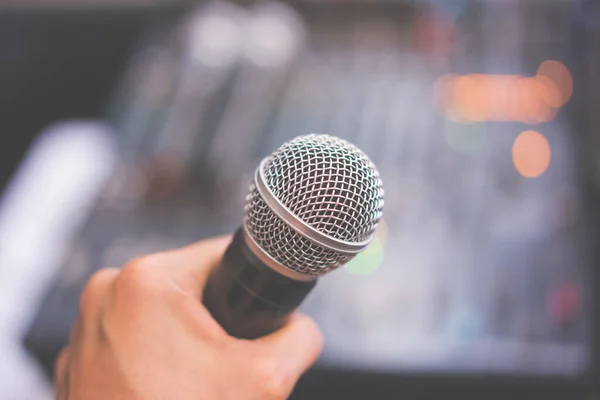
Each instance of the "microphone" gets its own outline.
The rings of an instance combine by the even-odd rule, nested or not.
[[[212,315],[229,334],[235,337],[249,339],[264,336],[282,327],[291,313],[299,306],[316,284],[318,278],[344,265],[368,246],[382,217],[384,198],[383,184],[378,170],[366,154],[354,145],[342,139],[327,135],[308,134],[292,139],[259,163],[245,200],[243,224],[236,232],[218,267],[211,274],[204,289],[203,302]]]

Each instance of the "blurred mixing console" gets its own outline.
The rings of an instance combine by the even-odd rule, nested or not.
[[[242,221],[244,196],[258,162],[288,139],[307,133],[328,133],[349,140],[364,150],[381,170],[386,192],[384,220],[371,247],[341,270],[323,278],[302,309],[314,317],[324,331],[326,344],[320,364],[337,367],[374,370],[576,375],[587,367],[590,335],[589,228],[585,222],[573,128],[564,113],[574,88],[568,67],[571,2],[417,2],[397,4],[329,5],[263,3],[247,8],[220,2],[208,2],[171,25],[145,35],[113,99],[107,116],[121,145],[121,162],[108,182],[72,246],[27,338],[27,347],[51,370],[50,362],[67,339],[84,283],[99,267],[120,265],[138,255],[183,245],[200,239],[233,231]]]

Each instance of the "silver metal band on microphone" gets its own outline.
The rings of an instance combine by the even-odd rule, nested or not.
[[[286,267],[277,261],[261,248],[255,241],[247,230],[246,224],[243,224],[243,236],[246,244],[255,256],[263,263],[272,269],[289,278],[299,281],[312,281],[318,277],[300,273]]]
[[[261,162],[255,173],[255,184],[258,191],[271,210],[285,223],[298,233],[307,239],[327,249],[334,251],[350,254],[355,254],[360,252],[368,246],[374,237],[375,233],[365,240],[360,242],[353,243],[337,239],[323,233],[314,228],[303,221],[293,213],[283,204],[276,197],[268,186],[264,174],[264,168],[267,158],[264,158]]]

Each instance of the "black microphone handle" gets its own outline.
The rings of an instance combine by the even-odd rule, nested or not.
[[[211,274],[204,289],[203,303],[215,319],[230,335],[238,338],[253,339],[272,333],[283,326],[292,312],[300,305],[306,296],[316,284],[316,279],[311,281],[299,281],[286,277],[267,266],[258,259],[246,244],[243,234],[243,229],[239,228],[236,232],[221,261],[220,265]]]

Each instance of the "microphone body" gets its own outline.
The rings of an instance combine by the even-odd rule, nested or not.
[[[208,279],[203,298],[204,304],[218,323],[232,336],[245,339],[254,339],[271,333],[282,327],[291,313],[298,307],[316,284],[317,280],[305,281],[300,281],[289,278],[273,270],[267,266],[250,250],[244,238],[243,228],[239,228],[235,234],[222,259],[220,266],[214,270]]]

